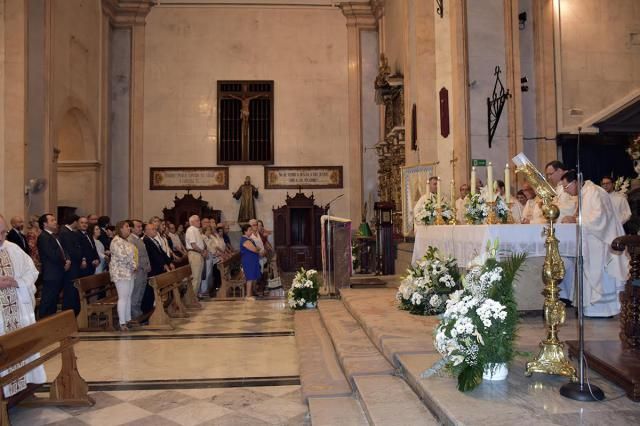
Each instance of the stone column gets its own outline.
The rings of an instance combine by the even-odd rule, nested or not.
[[[450,96],[450,115],[453,119],[452,133],[454,144],[453,150],[456,158],[454,179],[457,185],[469,182],[471,157],[470,147],[469,124],[470,117],[469,115],[468,64],[466,0],[452,0],[448,3],[449,9],[451,42],[452,74],[452,90]]]
[[[505,0],[504,5],[504,19],[505,39],[506,87],[510,89],[512,97],[507,103],[508,122],[509,154],[509,159],[513,157],[523,150],[522,109],[522,95],[520,83],[521,72],[519,25],[518,17],[519,11],[518,4],[518,0]]]
[[[535,91],[536,101],[536,124],[538,135],[546,138],[537,143],[537,158],[538,166],[542,167],[550,161],[557,159],[557,145],[555,140],[557,133],[556,77],[555,68],[554,39],[554,9],[553,0],[533,0],[534,50],[536,85]]]
[[[25,119],[26,85],[26,1],[0,0],[0,169],[0,211],[8,221],[11,215],[25,215],[25,199],[24,195],[25,175]]]
[[[363,204],[363,145],[361,89],[362,85],[361,76],[362,61],[361,54],[361,31],[370,31],[376,29],[376,21],[368,3],[345,2],[340,4],[340,8],[347,19],[348,78],[349,128],[349,175],[347,180],[349,192],[349,214],[352,221],[356,224],[360,222]]]
[[[109,17],[112,29],[110,38],[114,44],[111,50],[113,62],[110,67],[111,73],[111,107],[117,106],[118,110],[113,110],[114,115],[111,127],[112,140],[111,149],[111,189],[112,196],[110,213],[117,219],[127,217],[138,217],[142,215],[143,170],[142,166],[143,144],[144,78],[145,20],[155,1],[150,0],[102,0],[104,14]],[[121,108],[126,108],[127,102],[129,108],[127,117],[122,114]],[[123,200],[126,191],[126,210],[120,202]],[[126,165],[128,173],[124,176],[122,168]],[[119,93],[114,93],[113,87],[120,87]],[[118,46],[122,47],[125,51],[113,49]],[[128,184],[125,189],[122,185],[126,179]]]

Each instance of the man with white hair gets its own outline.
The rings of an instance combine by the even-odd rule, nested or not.
[[[7,224],[4,217],[0,216],[0,335],[6,334],[36,322],[34,311],[36,286],[35,282],[38,276],[38,272],[31,258],[18,246],[10,241],[6,241],[7,231]],[[27,388],[27,383],[40,384],[46,382],[46,375],[43,366],[38,366],[22,377],[3,387],[3,392],[5,399]],[[13,367],[16,369],[38,358],[39,354],[35,354]],[[8,375],[8,371],[1,371],[0,376]]]
[[[192,284],[194,292],[197,294],[199,290],[201,282],[201,277],[204,264],[204,260],[207,256],[206,248],[200,229],[200,219],[198,215],[194,215],[189,218],[189,227],[186,232],[185,237],[185,243],[188,253],[188,258],[192,273]]]

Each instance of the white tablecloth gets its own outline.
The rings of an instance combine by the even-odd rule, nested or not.
[[[473,258],[484,251],[488,242],[498,239],[499,243],[499,257],[514,253],[524,252],[529,257],[545,257],[544,237],[543,232],[545,225],[535,224],[518,224],[516,225],[453,225],[431,226],[416,225],[416,234],[412,262],[422,257],[430,245],[436,247],[444,254],[456,257],[459,266],[466,267]],[[559,241],[559,252],[562,257],[576,257],[577,236],[575,224],[558,224],[555,228],[557,237]]]

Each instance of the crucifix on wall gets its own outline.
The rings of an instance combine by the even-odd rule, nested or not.
[[[273,164],[273,81],[218,81],[218,164]]]

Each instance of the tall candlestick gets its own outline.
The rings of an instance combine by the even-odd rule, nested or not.
[[[475,166],[473,166],[471,172],[470,192],[471,196],[472,195],[476,192],[476,170]]]
[[[510,170],[508,162],[505,167],[504,177],[505,185],[505,201],[508,205],[511,201],[511,197],[510,180]]]
[[[430,186],[431,175],[432,174],[428,173],[427,178],[427,195],[429,196],[431,195]]]
[[[441,207],[441,180],[439,176],[437,179],[437,192],[436,205],[438,208]]]
[[[488,195],[488,200],[486,201],[493,201],[493,169],[492,164],[490,161],[488,164],[487,171],[487,175]]]

